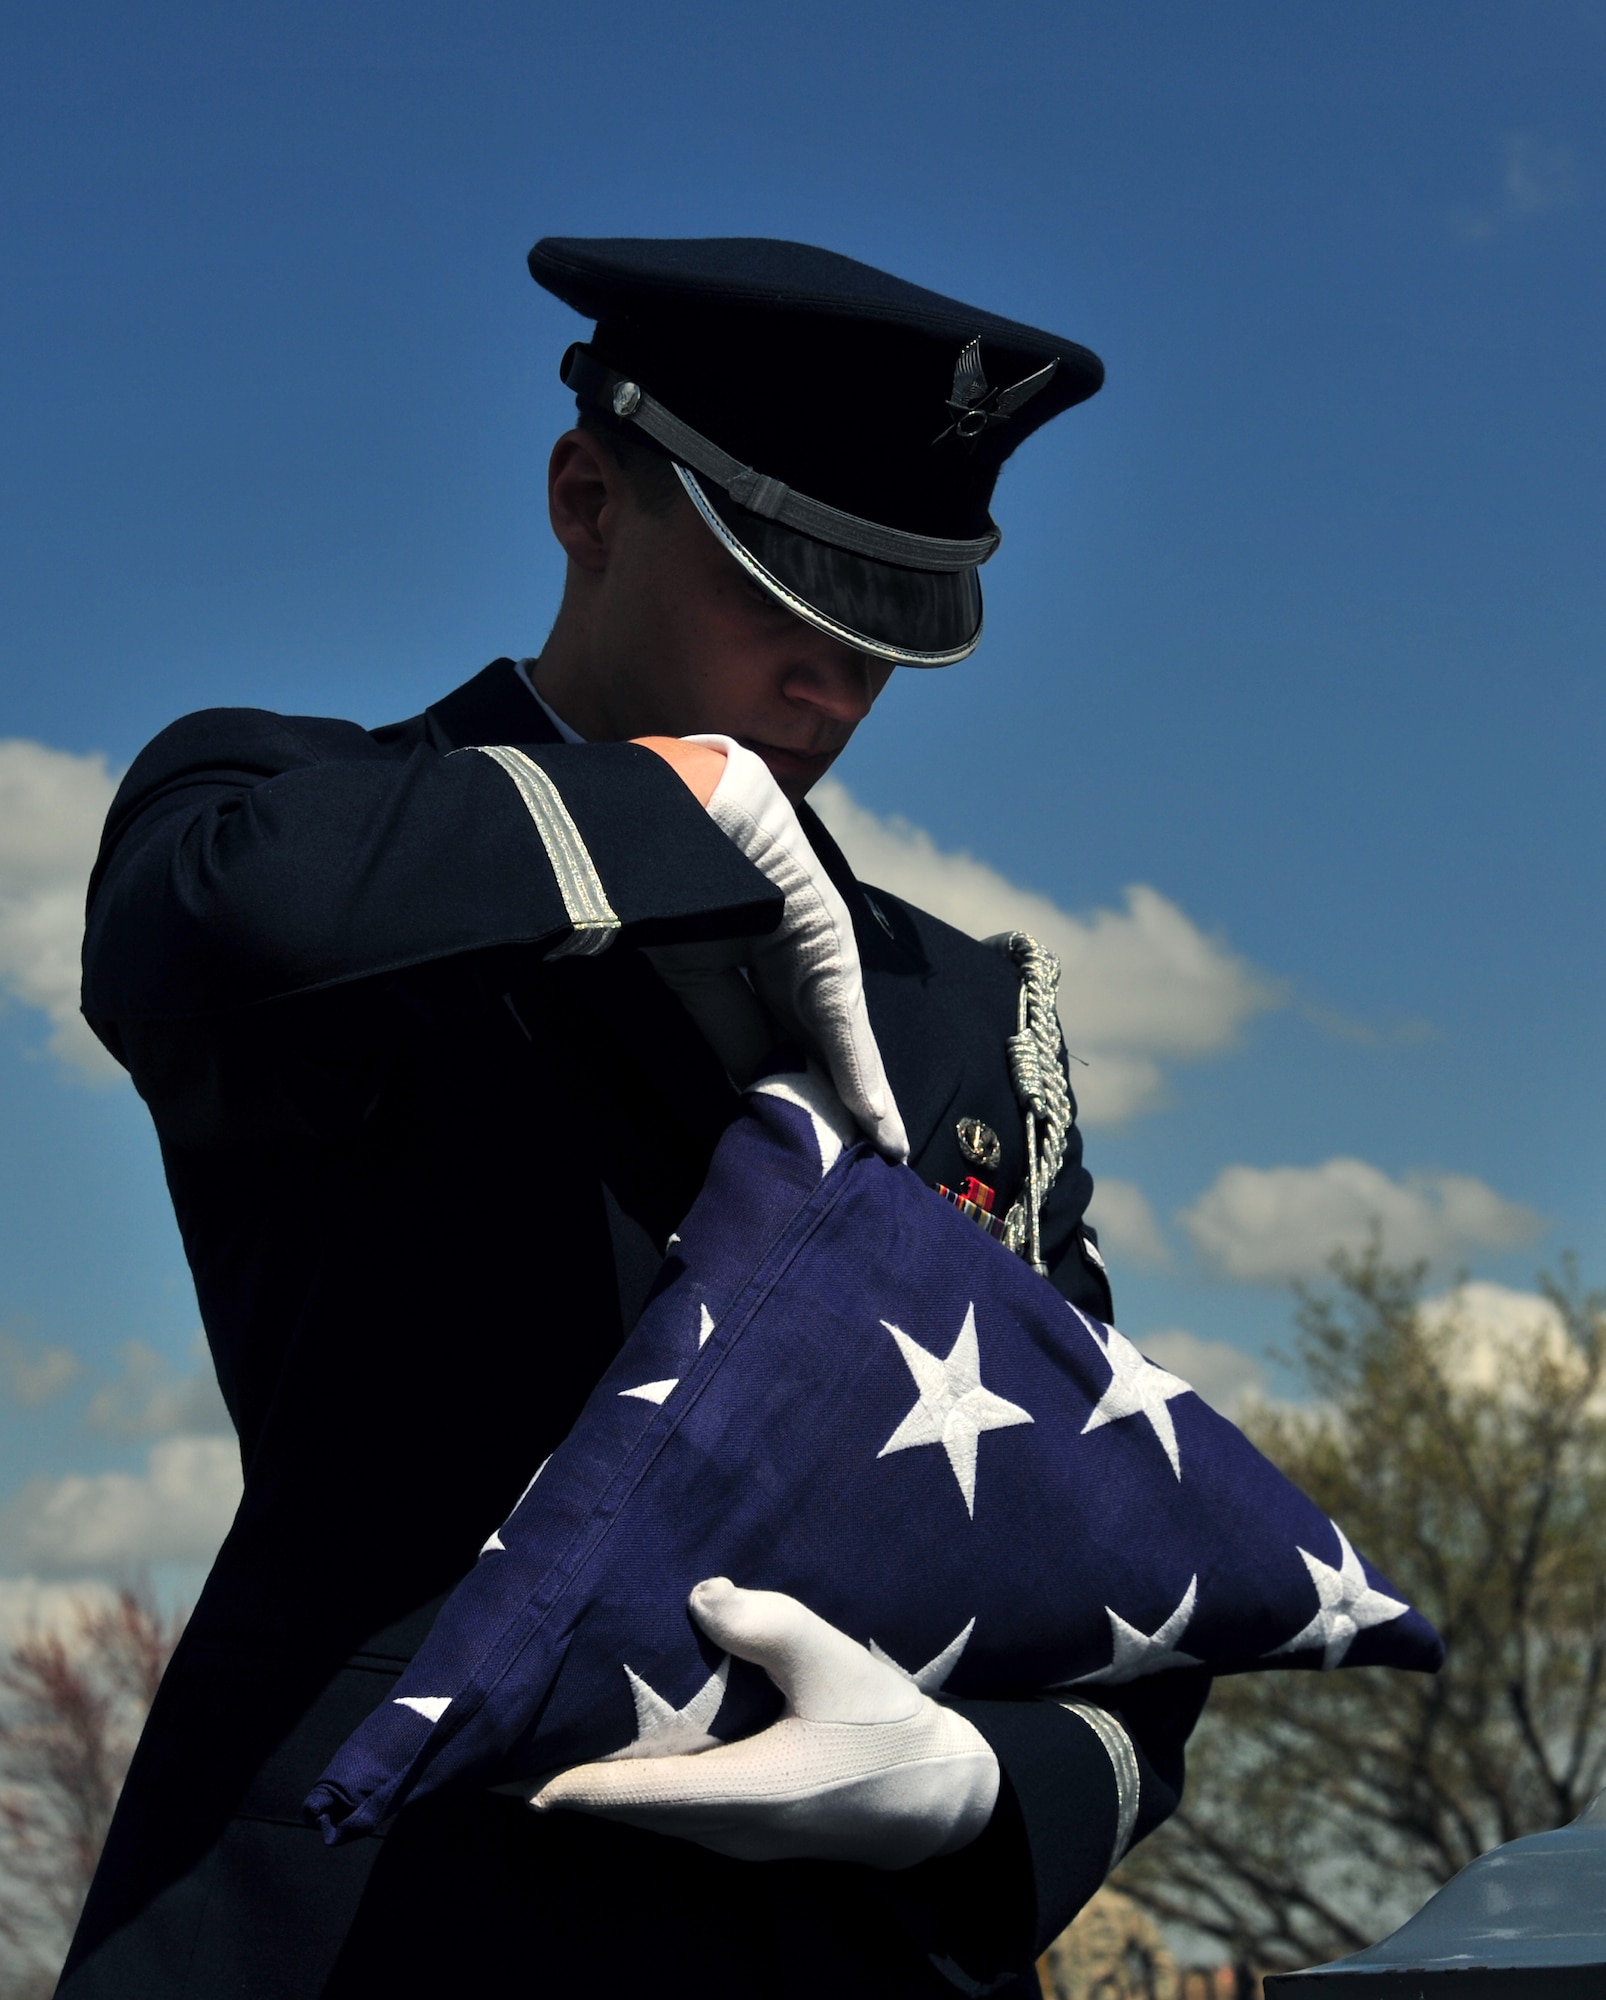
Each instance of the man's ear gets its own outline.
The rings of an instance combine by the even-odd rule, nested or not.
[[[587,573],[600,574],[607,566],[620,505],[628,499],[625,474],[603,441],[582,429],[571,429],[556,441],[550,458],[548,476],[549,512],[553,532],[571,562]]]

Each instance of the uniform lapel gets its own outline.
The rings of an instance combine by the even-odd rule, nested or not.
[[[479,744],[555,744],[562,741],[512,660],[493,660],[484,670],[424,710],[424,727],[437,750],[465,750]]]
[[[514,660],[504,657],[492,662],[476,676],[424,711],[426,730],[437,748],[446,750],[490,744],[559,743],[562,738],[525,683]]]

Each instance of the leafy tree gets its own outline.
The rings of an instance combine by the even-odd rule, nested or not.
[[[49,1993],[82,1906],[141,1727],[184,1621],[165,1618],[146,1591],[124,1589],[109,1606],[84,1605],[72,1637],[36,1632],[19,1641],[0,1670],[0,1942],[6,1947],[3,1992],[18,1997]]]
[[[1244,1424],[1254,1441],[1320,1503],[1445,1636],[1449,1661],[1437,1679],[1385,1669],[1243,1675],[1219,1683],[1196,1741],[1185,1808],[1122,1869],[1120,1886],[1157,1916],[1220,1940],[1236,1964],[1274,1970],[1307,1965],[1375,1942],[1487,1847],[1572,1819],[1606,1779],[1606,1298],[1581,1294],[1571,1267],[1545,1290],[1555,1309],[1520,1339],[1492,1340],[1459,1310],[1424,1311],[1421,1269],[1393,1270],[1373,1252],[1335,1262],[1331,1289],[1301,1294],[1296,1360],[1316,1400],[1298,1407],[1260,1405]]]

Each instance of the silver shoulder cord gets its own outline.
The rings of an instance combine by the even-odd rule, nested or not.
[[[1072,1116],[1056,1000],[1061,971],[1059,958],[1024,931],[999,933],[986,941],[1007,954],[1020,971],[1017,1031],[1006,1044],[1012,1083],[1023,1115],[1026,1161],[1026,1186],[1006,1214],[1004,1242],[1041,1274],[1047,1273],[1041,1257],[1040,1215],[1063,1163]]]

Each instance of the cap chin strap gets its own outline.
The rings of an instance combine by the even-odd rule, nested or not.
[[[996,552],[1002,538],[995,526],[983,537],[961,540],[931,537],[884,526],[847,513],[799,493],[782,482],[746,466],[670,412],[638,384],[603,365],[584,343],[576,343],[565,354],[560,373],[565,385],[653,439],[673,457],[716,483],[742,508],[806,536],[858,556],[906,568],[951,573],[980,566]]]

